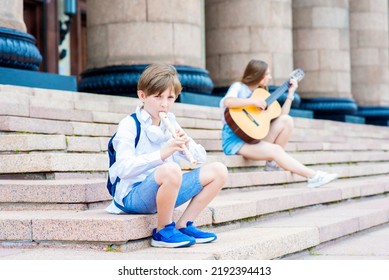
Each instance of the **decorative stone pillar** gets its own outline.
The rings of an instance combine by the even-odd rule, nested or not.
[[[192,67],[191,70],[198,70],[197,74],[206,79],[211,92],[213,85],[205,68],[203,0],[139,0],[135,1],[121,0],[110,1],[102,0],[88,1],[87,11],[88,15],[87,21],[88,35],[88,70],[83,75],[79,86],[81,90],[94,92],[99,89],[109,93],[109,84],[119,83],[121,90],[120,94],[125,94],[129,90],[133,91],[137,84],[125,82],[129,80],[137,81],[140,74],[147,64],[159,62],[167,63],[179,66]],[[118,87],[114,86],[113,93],[117,92]],[[185,90],[185,81],[181,81]]]
[[[161,62],[205,68],[205,64],[203,48],[202,30],[203,26],[202,17],[202,0],[196,0],[183,1],[179,0],[139,0],[135,1],[121,0],[110,1],[102,0],[88,1],[87,11],[88,17],[88,68],[101,67],[110,65],[133,64],[144,64],[152,62]]]
[[[0,67],[16,68],[28,70],[38,70],[40,64],[42,60],[42,58],[35,44],[35,38],[26,32],[26,27],[23,18],[23,0],[0,0]]]
[[[350,1],[350,19],[351,41],[352,92],[355,99],[359,106],[376,106],[389,105],[389,95],[388,88],[389,76],[388,72],[389,68],[388,62],[388,0],[365,1],[357,0],[355,1]]]
[[[216,86],[220,87],[229,85],[233,82],[240,79],[245,67],[251,58],[260,59],[266,61],[271,66],[273,79],[273,83],[280,84],[286,80],[293,69],[292,26],[292,19],[291,0],[263,0],[259,1],[247,0],[234,1],[224,0],[205,0],[206,30],[206,65]]]
[[[351,54],[352,58],[351,62],[352,72],[352,92],[359,106],[358,107],[357,115],[364,117],[367,123],[370,124],[389,126],[389,99],[388,84],[389,80],[388,45],[388,0],[365,1],[358,0],[356,1],[350,1],[350,18],[351,40]]]
[[[293,0],[293,29],[294,51],[294,60],[295,66],[304,69],[306,76],[299,86],[299,91],[302,98],[301,108],[306,109],[313,110],[316,118],[327,118],[338,120],[347,121],[344,116],[356,113],[357,107],[351,93],[350,39],[349,24],[349,0],[323,0],[319,1]],[[353,120],[358,122],[361,120]]]
[[[340,97],[351,98],[350,50],[349,37],[349,23],[348,0],[341,0],[337,1],[327,0],[317,1],[293,0],[293,23],[294,45],[294,59],[295,65],[304,69],[306,76],[299,87],[300,95],[305,98],[324,97]]]
[[[24,22],[23,15],[23,0],[0,0],[0,27],[6,27],[4,28],[14,29],[22,32],[26,32],[26,26]]]

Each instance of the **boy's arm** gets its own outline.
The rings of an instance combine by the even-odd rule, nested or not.
[[[161,164],[162,162],[159,150],[147,153],[141,155],[137,155],[135,151],[136,126],[132,117],[124,120],[119,124],[118,128],[117,133],[113,141],[116,153],[116,161],[111,169],[115,170],[116,175],[122,179],[126,179],[131,177],[135,177]]]

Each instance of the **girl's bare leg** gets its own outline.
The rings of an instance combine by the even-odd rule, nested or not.
[[[284,148],[288,143],[291,135],[293,131],[294,126],[292,117],[288,115],[281,115],[276,119],[272,121],[270,129],[268,135],[262,140],[267,142],[277,144]]]
[[[315,171],[307,167],[302,164],[285,152],[283,148],[279,145],[267,142],[262,140],[262,141],[256,144],[245,144],[237,153],[248,159],[257,160],[267,160],[269,161],[274,160],[281,167],[286,170],[288,170],[299,175],[307,178],[312,177],[317,173]]]

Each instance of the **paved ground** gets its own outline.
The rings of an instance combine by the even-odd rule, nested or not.
[[[304,260],[302,259],[311,260],[375,260],[373,259],[382,260],[389,260],[389,224],[385,224],[385,225],[373,228],[339,240],[325,244],[313,249],[309,252],[302,253],[287,257],[284,259]]]
[[[325,244],[311,250],[297,254],[288,256],[282,259],[291,260],[389,260],[389,223],[381,226],[373,228],[339,240]],[[128,259],[136,259],[136,254],[132,253],[131,254],[110,252],[104,252],[93,250],[75,250],[52,248],[33,248],[29,249],[13,248],[0,248],[0,260],[72,260],[98,260],[109,259],[113,260]],[[185,256],[176,255],[177,259],[185,259]],[[155,254],[155,259],[162,259],[164,258]],[[207,256],[198,256],[199,260]]]
[[[275,272],[267,278],[276,280],[289,279],[309,280],[314,275],[319,273],[323,279],[335,277],[339,279],[368,278],[376,280],[386,279],[389,271],[389,223],[339,240],[328,243],[308,251],[286,257],[279,261],[230,262],[226,261],[205,262],[185,261],[186,256],[178,254],[166,264],[166,256],[155,254],[153,258],[159,261],[146,262],[136,259],[138,258],[145,260],[145,256],[140,253],[129,253],[103,252],[95,250],[74,250],[54,248],[33,248],[29,249],[13,248],[0,248],[0,274],[11,279],[23,279],[28,278],[33,279],[50,280],[60,272],[64,279],[124,279],[118,271],[127,267],[131,268],[138,267],[142,268],[170,267],[180,267],[190,268],[203,267],[203,271],[213,271],[206,266],[220,265],[223,269],[233,266],[251,266],[262,265],[269,266]],[[208,274],[207,275],[184,277],[180,275],[181,279],[215,279]],[[130,276],[138,279],[169,279],[158,276]],[[71,262],[67,261],[49,262],[47,260],[95,260],[91,262]],[[257,279],[257,275],[240,276],[240,279]],[[203,260],[208,257],[200,255],[196,259]],[[102,262],[97,260],[117,260],[114,262]],[[46,260],[40,263],[29,260]],[[285,260],[300,260],[295,262]],[[19,260],[28,260],[23,263]],[[313,262],[308,260],[318,260]]]

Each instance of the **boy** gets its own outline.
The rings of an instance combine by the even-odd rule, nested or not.
[[[135,139],[137,135],[136,121],[129,115],[120,122],[115,136],[112,143],[116,152],[116,161],[109,169],[110,180],[113,184],[116,179],[121,178],[116,187],[114,200],[106,211],[118,214],[123,212],[130,213],[146,214],[157,213],[157,226],[153,231],[151,245],[157,247],[183,247],[192,245],[196,243],[207,243],[216,240],[217,236],[213,233],[201,231],[193,225],[193,221],[212,200],[224,185],[227,178],[227,169],[222,163],[211,163],[182,174],[180,165],[185,158],[183,145],[185,145],[199,164],[204,163],[206,159],[206,151],[201,145],[197,144],[185,134],[175,119],[174,115],[169,112],[182,89],[176,70],[173,66],[164,64],[153,64],[146,68],[138,82],[138,97],[143,104],[136,109],[136,116],[140,123],[140,131],[139,140],[135,148]],[[191,201],[176,224],[172,221],[174,208],[190,200]],[[169,132],[159,116],[159,112],[165,112],[172,125],[177,129],[175,137]]]

